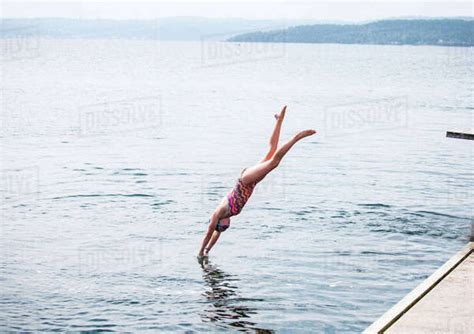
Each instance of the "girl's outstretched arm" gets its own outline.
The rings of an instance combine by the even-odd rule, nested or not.
[[[198,256],[204,256],[204,250],[208,243],[216,227],[219,217],[219,212],[215,211],[211,216],[207,231],[201,245],[201,247],[199,251]]]
[[[214,231],[210,240],[207,246],[204,250],[204,256],[207,256],[210,251],[213,247],[219,238],[221,233],[221,232],[217,231]]]

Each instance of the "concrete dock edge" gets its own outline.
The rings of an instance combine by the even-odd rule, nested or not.
[[[452,257],[442,266],[401,300],[366,329],[363,333],[367,334],[378,333],[384,333],[406,313],[419,301],[424,297],[437,285],[445,278],[460,264],[473,252],[474,242],[469,242],[466,246]]]

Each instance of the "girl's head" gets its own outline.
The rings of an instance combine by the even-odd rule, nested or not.
[[[216,229],[218,232],[222,232],[229,228],[230,224],[230,218],[226,217],[228,218],[223,218],[219,220],[217,224]]]

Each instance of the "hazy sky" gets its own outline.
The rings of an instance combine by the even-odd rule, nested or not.
[[[143,0],[134,2],[115,0],[108,0],[95,1],[91,0],[75,1],[70,0],[42,1],[31,1],[26,2],[1,0],[0,15],[4,17],[54,17],[134,19],[141,18],[151,18],[177,16],[196,16],[220,18],[235,17],[254,19],[303,19],[357,21],[389,17],[408,16],[473,16],[473,6],[471,2],[461,1],[411,1],[407,0],[393,1],[330,1],[277,1],[273,0],[265,1],[224,1],[177,1]]]

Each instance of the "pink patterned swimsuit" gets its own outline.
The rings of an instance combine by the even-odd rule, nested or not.
[[[239,178],[236,185],[234,187],[228,194],[227,196],[229,213],[229,217],[234,216],[240,213],[243,208],[250,197],[256,185],[256,183],[251,184],[247,185],[243,183],[241,178]]]

